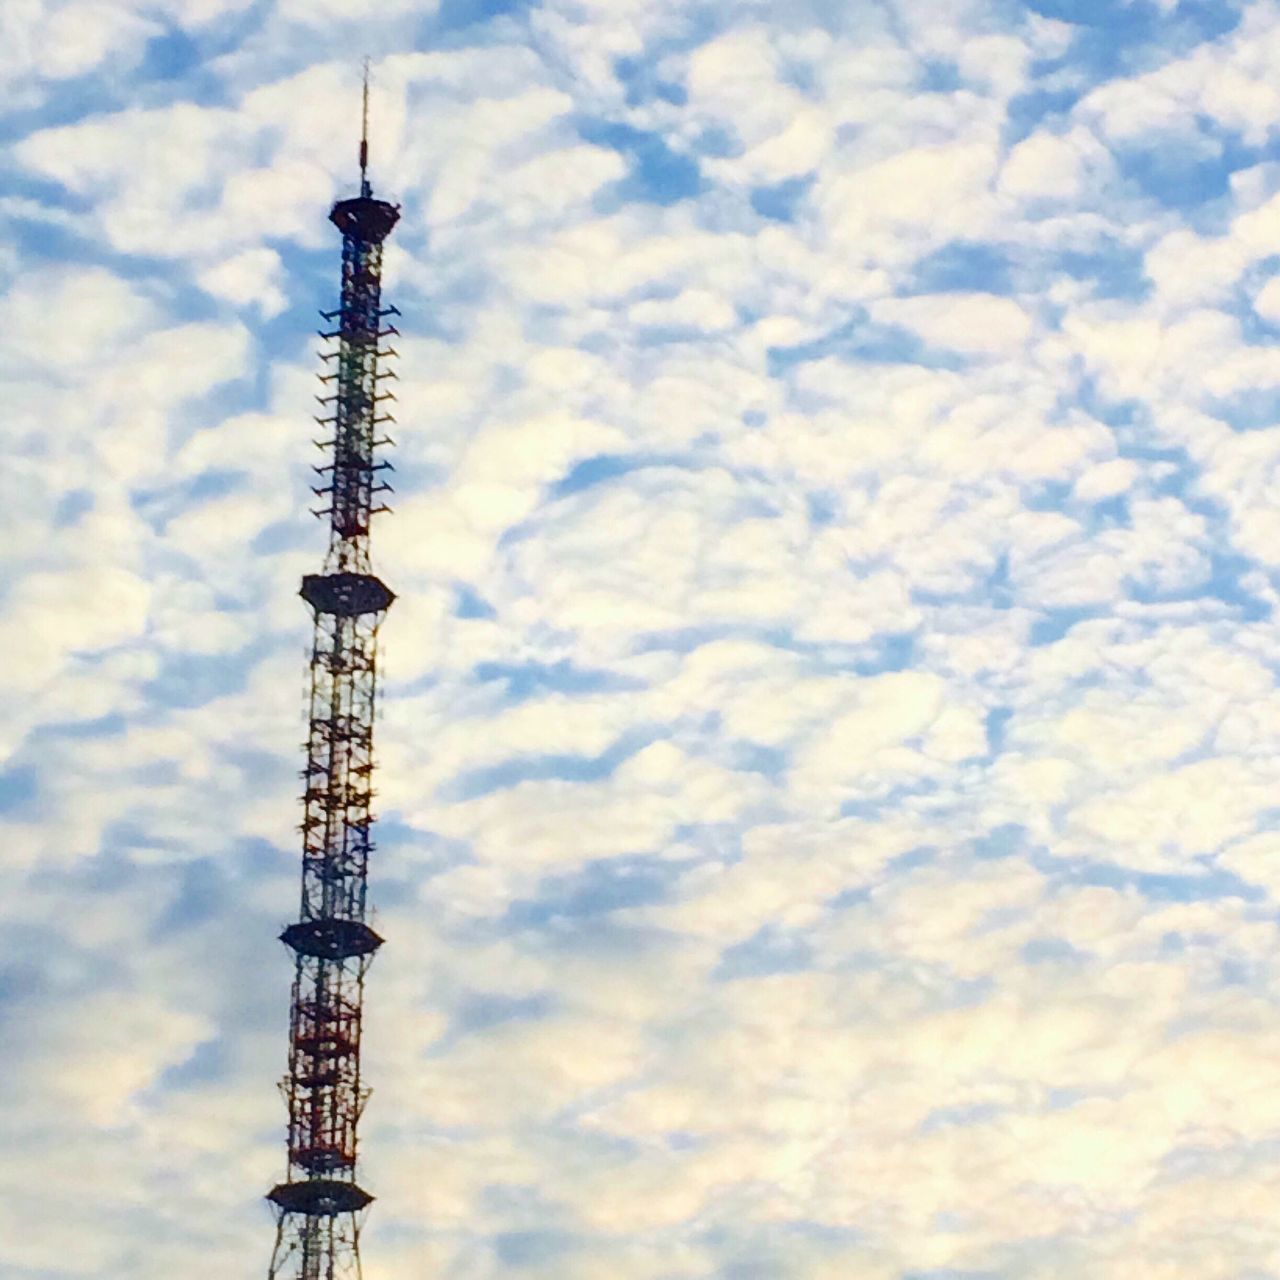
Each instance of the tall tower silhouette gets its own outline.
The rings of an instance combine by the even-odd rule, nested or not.
[[[323,354],[320,449],[327,453],[314,492],[328,504],[315,514],[328,521],[329,543],[322,573],[304,576],[300,592],[314,618],[303,801],[300,917],[280,935],[294,957],[287,1074],[281,1084],[288,1108],[287,1177],[268,1193],[278,1224],[268,1280],[359,1280],[359,1231],[372,1196],[357,1182],[357,1126],[369,1092],[362,1082],[360,1055],[364,982],[372,957],[383,941],[367,922],[367,874],[372,845],[377,632],[394,595],[371,570],[368,541],[372,516],[388,509],[379,498],[391,488],[382,477],[391,465],[377,457],[385,437],[387,360],[395,351],[380,344],[397,330],[383,322],[396,308],[381,306],[382,245],[399,218],[399,207],[374,198],[368,178],[368,68],[366,62],[360,151],[360,195],[336,202],[328,216],[342,235],[341,301],[337,311],[321,313],[331,328],[319,336],[332,345]]]

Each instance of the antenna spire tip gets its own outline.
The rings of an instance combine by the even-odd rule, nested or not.
[[[367,55],[363,61],[362,127],[361,139],[359,149],[359,161],[361,173],[361,189],[363,195],[370,195],[370,188],[367,177],[368,159],[368,134],[370,59]]]

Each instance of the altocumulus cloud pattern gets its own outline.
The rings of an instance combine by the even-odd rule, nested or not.
[[[287,960],[275,938],[295,906],[306,611],[294,594],[324,535],[308,516],[314,310],[335,302],[329,202],[352,189],[361,52],[374,60],[373,179],[405,212],[386,259],[386,295],[403,310],[395,517],[379,528],[379,562],[401,596],[387,623],[375,928],[389,939],[367,1001],[365,1173],[380,1197],[363,1244],[370,1280],[1259,1280],[1280,1275],[1280,711],[1276,573],[1280,560],[1280,5],[1175,0],[718,0],[8,0],[0,8],[3,432],[0,988],[6,1106],[0,1114],[0,1272],[10,1280],[214,1280],[265,1273],[271,1225],[261,1191],[280,1176]]]

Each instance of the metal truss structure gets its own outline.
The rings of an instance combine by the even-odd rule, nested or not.
[[[378,460],[390,415],[383,412],[392,350],[383,343],[397,331],[384,320],[396,310],[381,304],[382,245],[399,218],[398,207],[374,198],[367,176],[368,83],[366,73],[360,195],[335,203],[329,217],[342,235],[341,304],[336,312],[322,313],[329,324],[322,379],[325,438],[315,443],[327,454],[315,493],[328,503],[316,514],[329,522],[329,547],[322,573],[304,576],[300,594],[314,615],[303,804],[300,917],[280,935],[295,957],[287,1072],[281,1087],[288,1105],[287,1175],[268,1195],[278,1224],[268,1280],[360,1280],[359,1233],[371,1196],[357,1181],[357,1128],[368,1094],[361,1077],[362,998],[366,971],[382,940],[366,921],[373,795],[377,633],[394,595],[372,571],[369,556],[370,519],[381,511],[388,462]]]

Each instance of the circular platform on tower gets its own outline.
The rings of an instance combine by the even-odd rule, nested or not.
[[[331,211],[330,220],[342,233],[370,243],[379,243],[389,235],[399,219],[399,209],[396,205],[367,196],[360,196],[336,202]]]
[[[375,575],[350,572],[304,575],[299,594],[316,612],[351,617],[384,612],[395,599],[394,593]]]
[[[373,954],[384,941],[369,925],[359,921],[331,918],[297,922],[287,927],[279,938],[296,953],[319,959],[340,960]]]
[[[368,1206],[375,1198],[354,1183],[330,1179],[319,1178],[301,1182],[290,1182],[277,1185],[266,1197],[284,1212],[313,1216],[331,1217],[341,1213],[356,1212]]]

